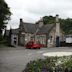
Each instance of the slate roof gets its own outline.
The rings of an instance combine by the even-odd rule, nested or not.
[[[30,33],[35,33],[37,29],[39,26],[38,24],[25,23],[23,24],[25,28],[25,32]],[[39,30],[37,33],[38,34],[47,34],[52,28],[53,26],[54,28],[55,24],[46,24],[48,25],[43,25]]]
[[[27,23],[23,23],[23,28],[25,28],[25,30],[23,30],[27,33],[33,33],[34,34],[39,26],[38,25],[38,24]],[[45,34],[49,33],[49,32],[52,28],[53,26],[54,28],[55,24],[46,24],[48,25],[43,25],[39,30],[37,33],[38,34]],[[14,34],[18,34],[19,33],[19,29],[18,28],[16,29],[12,29],[12,33]],[[7,30],[6,33],[6,35],[9,35],[9,31],[11,30]]]
[[[25,32],[30,33],[35,33],[38,27],[38,25],[29,23],[25,23],[23,24],[25,28]]]
[[[46,24],[48,25],[43,25],[39,30],[37,34],[48,34],[50,31],[55,25],[53,24]]]
[[[18,34],[19,33],[19,29],[18,28],[16,29],[12,29],[12,33],[14,34]]]
[[[19,33],[19,29],[18,28],[16,29],[12,29],[12,34],[18,34]],[[10,31],[11,30],[6,30],[6,36],[8,36]]]

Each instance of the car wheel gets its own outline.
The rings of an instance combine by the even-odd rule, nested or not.
[[[40,49],[40,48],[41,47],[37,48]]]
[[[28,49],[28,47],[25,48]]]
[[[32,47],[29,49],[34,49]]]

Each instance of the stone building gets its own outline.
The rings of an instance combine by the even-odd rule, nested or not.
[[[32,39],[36,41],[40,41],[40,43],[47,47],[52,47],[59,46],[60,40],[61,42],[64,38],[64,35],[60,27],[60,24],[58,19],[58,15],[56,15],[56,23],[52,24],[50,24],[44,25],[43,23],[43,19],[41,19],[37,22],[35,24],[23,22],[23,21],[21,18],[20,21],[19,28],[17,29],[12,29],[11,34],[11,45],[16,46],[18,45],[25,46],[26,43]],[[8,38],[10,30],[6,30],[6,35]]]

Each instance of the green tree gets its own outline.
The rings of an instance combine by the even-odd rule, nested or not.
[[[55,17],[51,16],[44,16],[43,18],[44,24],[50,24],[55,23]]]
[[[0,41],[2,38],[2,29],[4,29],[5,28],[8,21],[9,19],[10,21],[11,12],[10,11],[10,7],[9,9],[7,2],[6,4],[5,0],[0,0]]]
[[[72,34],[72,19],[68,18],[66,19],[62,19],[60,20],[61,26],[61,27],[63,30],[63,32],[64,30],[66,34]]]
[[[61,26],[62,30],[67,34],[72,34],[72,19],[71,18],[63,19],[59,18],[59,19]],[[55,24],[55,17],[51,16],[44,16],[43,18],[44,24]]]

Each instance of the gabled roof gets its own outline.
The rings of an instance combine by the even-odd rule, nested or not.
[[[18,34],[19,33],[19,29],[18,28],[16,29],[12,29],[12,33],[14,34]]]
[[[23,28],[26,28],[24,29],[25,33],[30,33],[34,34],[39,27],[39,32],[38,30],[37,34],[48,34],[50,31],[55,25],[56,24],[51,24],[43,25],[40,29],[38,24],[27,23],[23,23]],[[18,34],[19,33],[19,29],[18,28],[16,29],[12,29],[12,34]],[[11,30],[6,30],[6,35],[9,35],[9,31]]]
[[[37,34],[47,34],[52,28],[53,26],[54,28],[55,24],[51,24],[43,25],[40,29],[39,26],[39,24],[26,23],[23,23],[24,29],[25,27],[25,32],[29,33],[33,33],[34,34],[38,28],[39,28],[39,32],[38,30]]]
[[[35,33],[38,27],[38,25],[36,24],[28,23],[24,23],[23,25],[25,29],[25,32],[30,33]]]
[[[16,29],[12,29],[12,34],[18,34],[19,33],[19,29],[18,28]],[[8,36],[10,31],[11,30],[6,30],[6,36]]]
[[[39,30],[37,34],[48,34],[50,31],[55,25],[56,24],[46,24],[48,25],[43,25]]]

